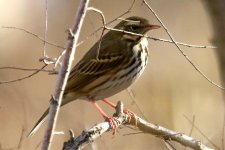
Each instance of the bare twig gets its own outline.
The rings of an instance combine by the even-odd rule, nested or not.
[[[2,26],[2,28],[10,29],[14,29],[24,31],[24,32],[29,34],[35,37],[44,42],[45,40],[46,44],[47,44],[57,47],[61,49],[65,49],[65,47],[58,45],[43,39],[43,38],[25,29],[17,27],[9,26]],[[217,47],[209,45],[199,45],[189,44],[181,42],[176,42],[178,41],[174,42],[177,43],[179,45],[187,47],[200,48],[205,48],[216,49]],[[87,40],[92,36],[96,34],[101,29],[103,28],[101,27],[99,28],[87,36],[84,40],[80,41],[77,45],[77,47],[84,43]],[[173,41],[165,39],[159,38],[157,38],[146,36],[147,38],[152,40],[165,42],[172,43],[173,43]],[[119,30],[107,27],[107,30],[113,30],[121,32],[123,32],[121,29],[121,31]],[[107,25],[115,21],[116,19],[113,20],[105,24]],[[142,36],[144,35],[140,35],[138,36]],[[135,32],[134,35],[136,35]]]
[[[0,85],[1,84],[11,83],[23,80],[31,77],[42,71],[47,65],[48,64],[44,64],[41,68],[35,71],[31,74],[24,77],[12,80],[4,81],[0,81]]]
[[[60,46],[53,43],[45,40],[41,37],[25,29],[16,27],[8,26],[2,26],[2,28],[11,29],[15,29],[23,31],[26,33],[27,33],[33,36],[38,38],[40,40],[50,45],[63,49],[65,49],[65,47]],[[106,25],[108,25],[112,23],[122,17],[129,13],[130,13],[133,8],[134,4],[136,0],[133,0],[130,6],[126,11],[105,24]],[[181,42],[176,42],[177,44],[182,45],[187,47],[202,48],[217,48],[214,46],[197,45],[183,43]],[[102,27],[100,27],[94,31],[90,34],[83,40],[79,42],[76,46],[80,46],[82,44],[92,36],[96,33],[102,29]],[[172,43],[174,42],[169,40],[164,39],[149,37],[148,38],[156,41],[160,41]],[[108,30],[110,30],[109,28]]]
[[[207,134],[205,134],[194,124],[193,123],[188,117],[184,115],[184,116],[188,121],[189,122],[192,124],[193,124],[193,126],[205,139],[210,143],[218,150],[220,150],[220,148],[212,141],[205,135]]]
[[[154,15],[163,27],[169,36],[172,41],[181,53],[186,59],[196,70],[198,72],[207,80],[212,84],[218,87],[219,87],[219,88],[224,90],[225,88],[217,84],[207,77],[196,65],[194,65],[190,58],[183,52],[179,46],[175,41],[173,37],[168,30],[164,24],[155,12],[151,7],[146,1],[147,0],[143,0],[144,3]]]
[[[46,41],[47,37],[48,25],[48,0],[45,0],[45,31],[44,35],[43,48],[43,58],[48,58],[46,51]],[[52,62],[53,61],[48,61],[48,59],[43,59],[43,62],[46,64],[51,64]]]
[[[197,72],[209,82],[219,88],[223,90],[225,90],[225,88],[220,85],[219,85],[210,79],[196,66],[188,56],[187,56],[176,42],[171,34],[168,30],[167,28],[155,12],[151,7],[146,1],[147,0],[143,0],[143,2],[145,5],[153,14],[160,23],[165,30],[168,35],[177,48],[180,52],[186,59],[195,69]]]
[[[80,46],[82,44],[92,36],[96,34],[95,33],[99,31],[103,28],[106,28],[108,30],[112,30],[116,31],[123,32],[123,30],[114,29],[107,27],[106,26],[107,25],[108,25],[117,20],[123,16],[131,12],[132,9],[134,5],[135,1],[136,0],[133,0],[132,4],[131,5],[128,10],[123,13],[114,19],[106,23],[105,24],[105,27],[100,27],[90,34],[83,40],[78,43],[77,46]],[[217,48],[217,47],[209,45],[199,45],[189,44],[181,42],[175,42],[179,45],[185,46],[186,47],[201,48],[209,48],[213,49]],[[146,36],[149,39],[153,39],[151,40],[166,42],[170,43],[174,43],[173,41],[165,39],[157,38]],[[133,33],[133,35],[138,35],[134,33]],[[140,34],[139,34],[139,36],[144,36]],[[131,31],[130,33],[132,33]]]
[[[63,55],[64,57],[64,55],[66,51],[67,50],[63,50],[63,51],[60,55],[56,60],[55,64],[54,65],[54,69],[58,68],[57,67],[57,66],[61,66],[61,62],[60,61],[62,57]]]
[[[156,136],[157,137],[162,139],[168,143],[170,141],[174,141],[179,143],[184,146],[197,150],[213,150],[204,145],[198,140],[181,133],[178,133],[174,131],[165,128],[158,125],[153,124],[149,122],[147,122],[134,114],[135,115],[131,116],[122,112],[118,113],[118,109],[123,110],[123,106],[121,102],[120,102],[116,105],[120,107],[117,107],[116,112],[114,116],[120,123],[117,127],[119,127],[121,124],[126,125],[130,125],[138,127],[139,130],[145,133],[151,134]],[[104,133],[110,131],[110,129],[112,129],[111,125],[107,122],[102,122],[104,123],[100,123],[85,131],[83,131],[81,135],[75,138],[71,137],[69,141],[65,142],[63,150],[71,150],[71,149],[75,150],[84,148],[88,144],[92,143],[95,139],[99,137]],[[137,121],[134,120],[137,119]]]
[[[112,23],[118,19],[119,18],[131,12],[132,9],[136,0],[133,0],[130,7],[123,13],[120,15],[116,17],[110,21],[105,24],[106,25],[108,25]],[[90,34],[83,40],[78,43],[77,46],[81,45],[82,44],[92,36],[96,34],[94,33],[96,33],[102,29],[102,27],[100,27],[94,31]]]
[[[195,115],[193,115],[193,118],[191,124],[191,129],[189,133],[189,136],[191,136],[194,128],[195,120]],[[186,147],[185,147],[185,150],[188,148]]]
[[[54,130],[56,123],[57,118],[61,104],[64,91],[69,75],[69,72],[72,66],[72,63],[76,49],[76,45],[78,40],[81,27],[83,23],[84,18],[89,1],[90,0],[80,0],[80,4],[75,18],[75,22],[71,31],[69,34],[68,39],[68,43],[64,59],[63,58],[62,66],[60,70],[55,90],[51,103],[49,111],[49,115],[47,126],[45,132],[44,139],[42,145],[42,150],[47,150],[50,148],[52,139],[53,137]]]
[[[58,45],[43,39],[43,38],[25,29],[17,27],[9,26],[2,26],[2,28],[11,29],[15,29],[23,31],[26,33],[27,33],[35,37],[44,42],[45,40],[46,44],[47,44],[57,47],[61,49],[65,49],[65,47]],[[217,47],[209,45],[199,45],[189,44],[181,42],[179,42],[175,41],[176,44],[177,43],[179,45],[187,47],[200,48],[205,48],[216,49]],[[96,34],[96,33],[102,29],[102,27],[99,28],[87,36],[84,40],[80,41],[77,45],[77,47],[84,43],[87,40],[92,36]],[[173,41],[165,39],[160,38],[156,38],[147,36],[144,37],[148,37],[146,38],[157,41],[160,41],[170,43],[175,43],[173,42]],[[106,29],[108,30],[112,30],[122,32],[123,32],[122,30],[120,31],[120,30],[107,27]],[[107,25],[115,21],[115,19],[111,21],[105,24]],[[137,34],[133,33],[135,34],[133,35],[139,35]],[[142,36],[144,35],[140,35],[138,36]],[[124,33],[126,33],[125,31]]]
[[[165,39],[151,37],[146,35],[140,34],[135,33],[123,30],[117,29],[112,28],[105,26],[105,29],[115,31],[129,34],[134,35],[140,36],[141,37],[145,37],[152,40],[156,41],[160,41],[170,43],[174,43],[173,41]],[[212,46],[198,45],[188,44],[180,42],[177,42],[175,41],[176,44],[188,47],[199,48],[218,48],[214,46]]]
[[[191,125],[191,129],[189,133],[189,136],[191,136],[194,128],[195,120],[195,116],[194,114]]]
[[[100,14],[103,26],[102,32],[100,38],[98,45],[98,48],[96,58],[97,60],[99,56],[99,52],[101,47],[102,38],[104,34],[106,21],[105,22],[105,18],[103,12],[98,9],[97,9],[93,7],[89,7],[88,10],[91,10],[99,14]]]
[[[216,46],[206,45],[200,45],[188,44],[180,42],[175,41],[176,44],[187,47],[191,48],[189,47],[198,48],[205,48],[216,49],[217,47]],[[170,43],[174,43],[173,41],[165,39],[160,38],[148,37],[150,39],[157,41],[167,42]]]
[[[136,0],[132,0],[134,1],[131,4],[131,5],[128,10],[123,13],[114,19],[105,24],[106,25],[108,25],[115,21],[119,19],[123,16],[131,12],[132,8],[133,8],[135,1]],[[200,48],[218,48],[214,46],[207,46],[188,44],[180,42],[176,42],[177,44],[189,47]],[[96,32],[100,31],[102,27],[101,27],[97,29],[89,35],[83,40],[80,42],[79,42],[77,46],[81,45],[81,44],[92,36],[95,35]],[[148,37],[149,39],[161,41],[166,42],[172,43],[174,42],[169,40],[156,38],[150,37]]]
[[[18,145],[18,149],[21,149],[22,148],[22,144],[25,136],[25,128],[23,126],[20,138]]]
[[[33,68],[29,68],[15,67],[0,67],[0,70],[3,69],[1,70],[6,69],[16,70],[27,71],[35,71],[40,70],[41,72],[45,72],[52,73],[53,71],[54,70],[46,69],[41,69],[43,70]]]
[[[25,29],[17,27],[9,26],[1,26],[2,28],[9,29],[13,29],[22,31],[26,33],[35,37],[43,42],[45,41],[47,44],[54,46],[61,49],[65,49],[66,48],[59,45],[55,44],[52,42],[47,41],[43,39],[43,38],[38,35],[31,32]]]
[[[125,91],[127,91],[132,101],[132,104],[136,104],[135,105],[140,113],[142,118],[143,118],[148,121],[148,120],[145,114],[142,110],[137,102],[137,101],[133,92],[131,88],[129,88]]]

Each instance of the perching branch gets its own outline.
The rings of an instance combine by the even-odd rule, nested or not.
[[[117,128],[121,125],[130,125],[136,127],[141,131],[144,133],[150,134],[162,139],[165,141],[173,142],[171,141],[177,142],[184,146],[191,148],[195,150],[214,150],[206,146],[200,141],[184,134],[173,131],[158,125],[148,122],[141,118],[136,115],[132,116],[129,115],[125,113],[123,113],[123,106],[122,102],[118,102],[116,108],[116,112],[113,116],[121,123],[117,126]],[[75,150],[84,148],[86,146],[91,143],[99,137],[103,135],[103,133],[108,132],[112,129],[111,125],[107,122],[103,122],[96,125],[87,130],[82,132],[78,137],[71,136],[71,137],[68,141],[64,143],[63,150]],[[137,119],[137,121],[134,120]]]
[[[57,82],[54,94],[51,101],[48,118],[47,125],[45,132],[44,139],[42,145],[42,150],[47,150],[50,148],[52,139],[53,139],[53,134],[56,123],[57,118],[61,104],[64,91],[69,75],[70,70],[72,66],[72,63],[76,49],[76,45],[79,37],[81,26],[82,26],[89,0],[80,0],[80,4],[76,15],[74,24],[72,30],[70,30],[68,38],[68,43],[65,54],[62,64],[62,66],[59,73]]]

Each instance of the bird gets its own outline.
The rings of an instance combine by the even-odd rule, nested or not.
[[[157,25],[150,24],[148,20],[142,17],[136,16],[132,16],[122,20],[113,28],[116,30],[110,30],[98,41],[97,41],[73,68],[70,73],[67,84],[65,88],[61,106],[63,106],[73,101],[78,99],[82,99],[90,101],[94,103],[97,108],[102,114],[104,118],[107,118],[106,114],[103,113],[101,109],[95,102],[98,100],[102,100],[110,105],[114,107],[114,106],[107,98],[116,94],[126,89],[138,79],[145,69],[148,61],[148,41],[146,36],[143,36],[150,30],[157,29],[161,27]],[[28,136],[32,136],[40,127],[44,123],[48,115],[49,107],[41,117],[30,132]]]

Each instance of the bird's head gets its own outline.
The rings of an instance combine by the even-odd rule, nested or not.
[[[117,25],[114,27],[117,29],[126,31],[135,33],[140,34],[145,34],[147,31],[160,28],[160,26],[158,25],[154,25],[150,24],[148,20],[144,18],[135,16],[131,17],[130,17],[123,20]],[[129,33],[122,33],[122,38],[133,40],[136,40],[139,36],[140,38],[140,36],[128,34]]]

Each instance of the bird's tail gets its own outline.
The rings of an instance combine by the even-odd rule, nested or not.
[[[37,131],[45,121],[46,121],[49,110],[49,107],[43,114],[40,118],[36,123],[30,132],[29,131],[28,137],[32,137]]]
[[[48,113],[49,113],[49,107],[43,114],[34,126],[30,132],[29,131],[28,137],[32,137],[38,130],[45,121],[46,121]],[[67,104],[67,103],[72,102],[72,101],[77,99],[79,97],[73,97],[75,96],[69,97],[71,96],[65,96],[64,94],[63,100],[61,106],[61,107]]]

